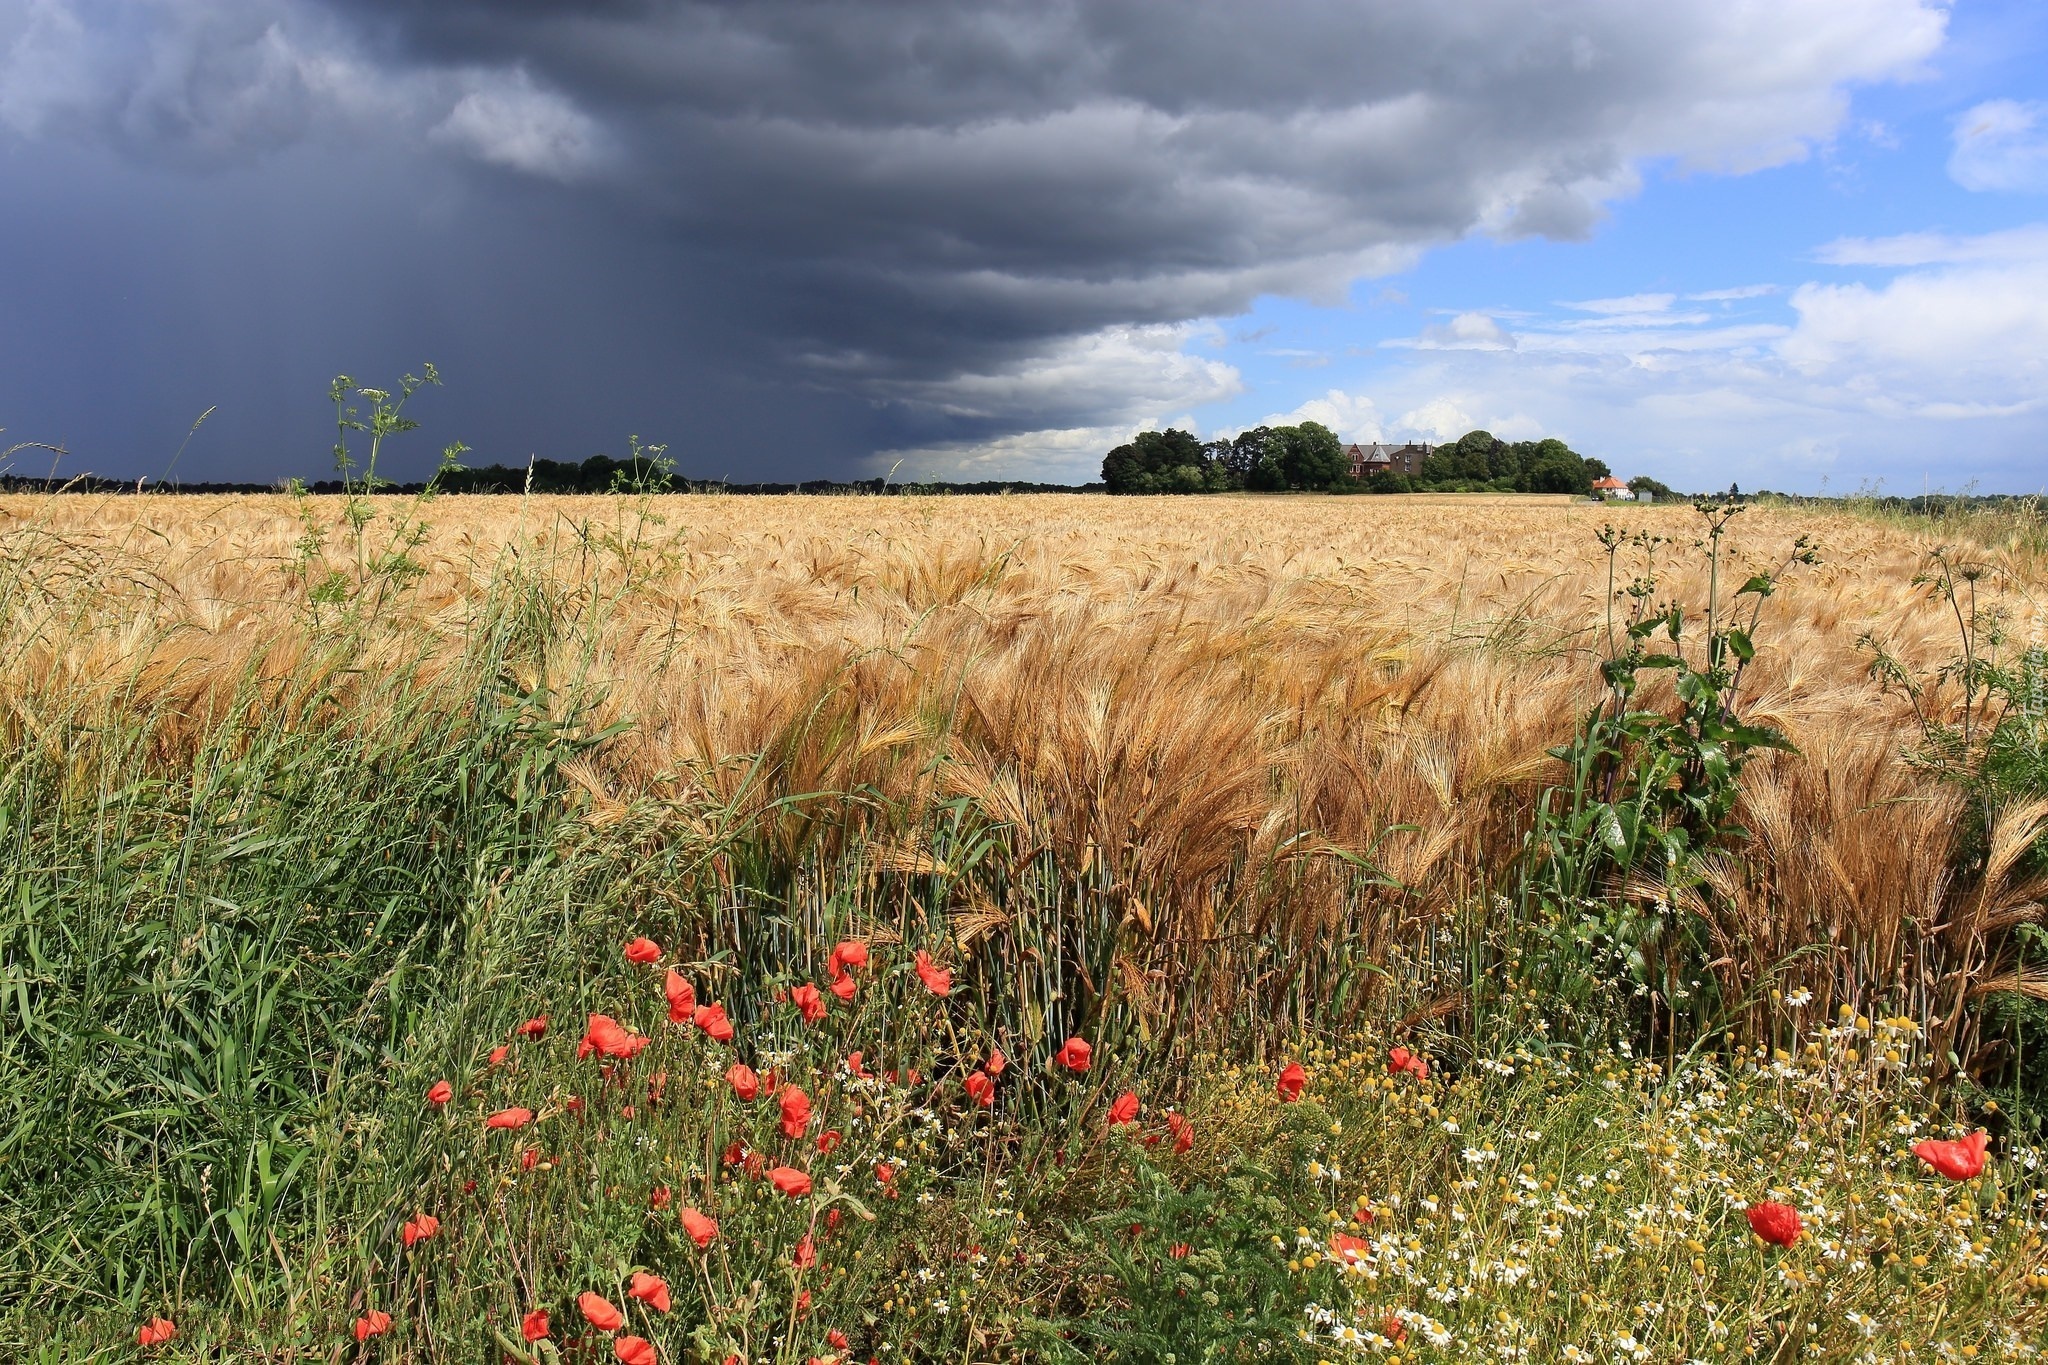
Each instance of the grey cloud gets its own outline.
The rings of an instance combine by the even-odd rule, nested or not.
[[[670,330],[615,338],[619,350],[666,354],[698,376],[675,420],[697,422],[710,403],[802,390],[825,411],[875,414],[813,444],[810,469],[871,449],[1115,422],[1134,409],[1098,384],[1051,384],[1091,338],[1239,313],[1266,292],[1336,300],[1356,278],[1401,269],[1430,246],[1473,232],[1582,238],[1652,155],[1711,165],[1782,161],[1835,128],[1842,83],[1894,75],[1938,44],[1943,12],[1929,0],[1820,0],[1815,7],[1729,7],[1717,0],[1587,0],[1533,10],[1519,0],[1433,5],[1066,0],[1040,5],[813,0],[744,5],[687,0],[46,0],[33,14],[86,16],[67,41],[45,19],[40,41],[70,64],[14,62],[0,86],[0,121],[29,137],[76,129],[141,156],[152,143],[210,164],[299,144],[326,149],[364,139],[401,164],[407,192],[492,213],[523,213],[553,195],[561,238],[523,269],[557,275],[596,252],[675,290]],[[1213,391],[1215,375],[1151,344],[1110,349],[1148,405]],[[498,283],[457,254],[438,288],[490,303]]]

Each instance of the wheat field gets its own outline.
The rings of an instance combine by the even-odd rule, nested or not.
[[[1597,657],[1611,612],[1602,525],[1669,536],[1658,596],[1698,603],[1706,593],[1694,511],[1537,498],[1156,499],[1014,498],[584,498],[380,500],[361,547],[341,531],[337,499],[12,497],[0,503],[0,541],[13,571],[0,725],[27,742],[92,697],[148,716],[167,754],[221,722],[241,678],[287,675],[323,629],[308,585],[377,576],[377,555],[404,548],[418,571],[384,578],[354,663],[372,674],[398,656],[449,659],[513,583],[549,621],[520,668],[594,698],[590,723],[622,729],[574,770],[600,811],[651,797],[677,808],[866,789],[913,813],[961,794],[1073,863],[1103,864],[1159,937],[1217,935],[1220,918],[1313,933],[1338,923],[1339,879],[1295,877],[1282,897],[1216,894],[1243,861],[1365,854],[1396,883],[1376,916],[1346,929],[1399,935],[1493,884],[1578,715],[1598,698]],[[1751,716],[1782,728],[1800,752],[1771,758],[1748,781],[1743,819],[1756,837],[1696,907],[1712,919],[1729,982],[1750,985],[1805,944],[1828,945],[1799,975],[1828,996],[1904,989],[1938,1028],[1970,990],[2048,991],[2048,979],[1986,958],[1986,932],[2024,915],[2040,888],[2013,882],[2010,856],[1965,888],[1948,873],[1963,797],[1909,763],[1916,704],[1871,679],[1871,638],[1926,679],[1956,650],[1956,617],[1918,581],[1933,541],[1865,518],[1754,508],[1735,522],[1730,582],[1782,559],[1796,535],[1814,537],[1823,555],[1767,603],[1745,692]],[[2013,641],[2040,640],[2040,565],[2016,552],[1969,546]],[[917,859],[915,818],[878,831],[866,817],[834,835],[901,841],[892,856]],[[2000,849],[2024,848],[2044,816],[2032,807],[2001,812]],[[1918,707],[1954,709],[1960,690],[1936,681]]]

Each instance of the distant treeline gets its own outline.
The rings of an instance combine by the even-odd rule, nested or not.
[[[1076,486],[1012,480],[964,482],[895,482],[879,478],[848,481],[820,480],[744,483],[691,479],[674,474],[663,462],[635,461],[596,455],[580,462],[536,459],[530,467],[487,466],[479,468],[452,467],[441,471],[430,485],[438,492],[453,494],[568,494],[652,491],[682,493],[858,495],[938,494],[969,495],[1054,492],[1101,492],[1102,484]],[[351,489],[337,478],[307,483],[286,480],[274,483],[118,481],[87,475],[64,479],[0,475],[0,492],[67,491],[97,493],[139,493],[240,494],[302,491],[314,494],[341,494]],[[418,494],[430,487],[427,481],[397,483],[379,479],[373,491],[394,494]],[[353,485],[354,491],[364,491],[360,480]]]
[[[1392,471],[1354,477],[1344,444],[1327,426],[1311,421],[1291,426],[1254,428],[1228,440],[1203,442],[1186,430],[1148,431],[1109,452],[1103,463],[1103,477],[1109,491],[1119,493],[1193,493],[1239,491],[1323,491],[1381,493],[1428,491],[1480,491],[1590,494],[1593,480],[1611,475],[1604,461],[1579,455],[1558,439],[1506,442],[1480,429],[1430,451],[1414,474]],[[1671,491],[1660,484],[1652,490],[1669,497]]]

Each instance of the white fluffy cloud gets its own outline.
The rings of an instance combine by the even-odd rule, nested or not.
[[[596,122],[560,94],[537,87],[525,70],[505,72],[480,71],[467,76],[472,87],[429,134],[433,140],[461,149],[481,161],[527,174],[565,181],[576,179],[605,162],[604,134]]]
[[[2048,104],[1999,99],[1977,105],[1962,116],[1955,125],[1953,150],[1947,167],[1955,182],[1970,190],[2048,192]]]
[[[1999,487],[2031,487],[2042,479],[2037,453],[2048,440],[2048,224],[1974,236],[1927,233],[1831,242],[1815,254],[1828,264],[1886,270],[1882,279],[1802,283],[1788,297],[1789,319],[1727,319],[1674,311],[1675,296],[1659,294],[1565,305],[1622,324],[1589,330],[1569,316],[1517,320],[1509,346],[1401,360],[1375,379],[1370,392],[1396,417],[1391,434],[1444,437],[1479,425],[1504,436],[1558,433],[1589,454],[1646,449],[1644,470],[1686,485],[1811,486],[1823,476],[1851,484],[1886,478],[1898,485],[1954,484],[1962,452]],[[1738,301],[1767,297],[1767,291],[1738,287],[1708,293]]]

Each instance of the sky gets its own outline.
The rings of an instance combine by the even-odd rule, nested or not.
[[[1693,489],[2036,491],[2048,485],[2048,7],[2037,0],[1459,0],[1182,0],[776,0],[0,0],[0,441],[62,444],[58,473],[197,480],[328,476],[334,375],[385,389],[432,361],[445,383],[417,394],[379,472],[414,479],[457,439],[474,465],[623,453],[631,436],[661,444],[695,478],[1095,479],[1104,451],[1142,429],[1178,424],[1207,438],[1313,418],[1352,441],[1556,436],[1621,472]],[[30,448],[6,460],[15,474],[47,474],[54,457]]]

